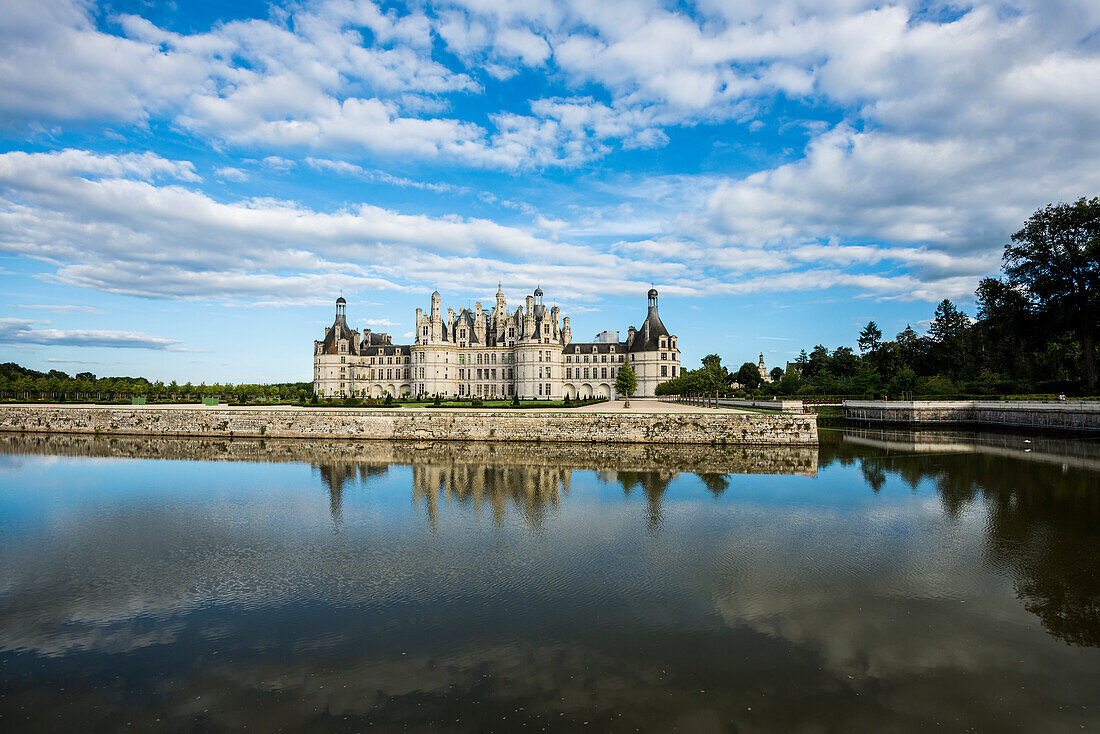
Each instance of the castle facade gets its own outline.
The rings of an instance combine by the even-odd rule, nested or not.
[[[510,313],[499,285],[493,309],[484,310],[480,301],[471,309],[443,311],[439,291],[432,293],[429,312],[417,308],[413,345],[395,345],[388,334],[354,330],[347,325],[345,298],[337,298],[335,323],[326,329],[324,340],[314,342],[314,393],[323,397],[366,397],[438,395],[457,398],[558,400],[595,397],[616,398],[615,381],[620,367],[629,363],[637,375],[636,397],[653,397],[657,385],[680,374],[680,356],[676,336],[669,333],[658,315],[658,291],[648,291],[648,314],[640,328],[629,327],[626,340],[620,342],[618,332],[604,331],[592,342],[573,342],[569,316],[562,317],[558,307],[545,309],[541,287],[525,298],[525,304]]]

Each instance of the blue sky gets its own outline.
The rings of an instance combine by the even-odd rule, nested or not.
[[[1100,193],[1100,5],[1093,0],[883,4],[858,0],[701,2],[485,0],[433,3],[338,0],[286,3],[0,0],[0,359],[38,368],[209,382],[308,380],[311,344],[331,321],[335,297],[346,296],[350,321],[406,340],[415,310],[438,287],[447,308],[491,301],[500,280],[513,308],[537,283],[571,317],[576,339],[641,322],[650,285],[660,289],[662,317],[680,339],[686,364],[717,351],[733,368],[763,352],[770,367],[817,343],[854,345],[859,326],[874,317],[889,337],[911,322],[920,330],[941,298],[952,298],[973,314],[972,290],[981,277],[998,273],[1003,245],[1029,214],[1046,203]]]

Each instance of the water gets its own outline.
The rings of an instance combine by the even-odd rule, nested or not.
[[[1100,727],[1100,441],[1004,433],[824,431],[819,448],[692,448],[276,442],[0,436],[0,728],[4,731],[576,731],[909,731],[913,729],[1075,731]]]

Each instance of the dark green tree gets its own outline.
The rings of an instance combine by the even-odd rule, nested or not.
[[[733,378],[742,388],[754,390],[760,387],[763,382],[757,365],[751,362],[745,362],[739,369]]]
[[[1080,342],[1086,387],[1091,391],[1096,389],[1098,381],[1096,347],[1100,334],[1100,198],[1082,198],[1072,204],[1050,205],[1034,213],[1020,230],[1013,235],[1004,252],[1005,272],[1010,282],[1023,288],[1045,322],[1052,328],[1060,328],[1072,332]]]
[[[880,346],[882,335],[882,331],[872,319],[859,334],[858,343],[859,348],[862,353],[866,353],[876,350]]]
[[[934,318],[929,327],[929,337],[932,343],[932,357],[935,363],[935,372],[954,375],[960,375],[968,365],[966,350],[970,319],[949,300],[945,299],[937,306]]]
[[[629,398],[637,388],[637,380],[635,372],[628,363],[620,368],[616,377],[615,386],[617,394],[624,396],[624,408],[629,407]]]

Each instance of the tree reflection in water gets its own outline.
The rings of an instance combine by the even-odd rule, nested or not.
[[[951,431],[850,430],[823,433],[819,465],[859,463],[862,475],[876,492],[883,485],[887,474],[897,475],[913,488],[924,482],[933,482],[945,515],[955,521],[974,506],[984,507],[988,517],[984,542],[984,562],[1013,579],[1015,591],[1027,610],[1037,616],[1048,632],[1070,644],[1100,647],[1100,464],[1100,440],[1002,433]]]

